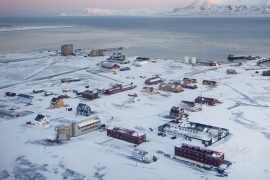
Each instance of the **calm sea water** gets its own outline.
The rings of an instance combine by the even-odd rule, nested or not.
[[[174,58],[181,59],[185,56],[194,56],[203,60],[207,60],[226,61],[226,55],[231,54],[260,55],[270,57],[270,18],[264,17],[246,17],[242,18],[230,17],[224,17],[214,18],[206,17],[202,18],[190,17],[52,17],[48,18],[0,18],[0,29],[2,25],[21,26],[75,26],[69,28],[47,29],[20,31],[0,32],[0,53],[6,52],[27,51],[59,48],[61,44],[68,43],[73,43],[78,48],[101,48],[123,46],[126,48],[124,53],[130,56],[147,56],[157,58]]]

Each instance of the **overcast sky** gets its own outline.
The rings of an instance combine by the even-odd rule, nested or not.
[[[73,11],[71,12],[81,11],[87,8],[98,8],[115,9],[134,8],[149,7],[147,8],[154,7],[154,8],[161,7],[159,8],[177,7],[188,4],[194,0],[0,0],[0,15],[7,14],[11,14],[13,13],[25,15],[31,14],[36,15],[41,14],[39,15],[48,14],[58,14],[61,12],[68,12]]]
[[[145,8],[170,8],[181,7],[191,3],[196,0],[0,0],[0,16],[19,15],[56,15],[62,12],[79,12],[87,8],[94,8],[115,9],[121,9],[140,8],[144,7]],[[266,0],[244,0],[244,2],[248,1],[255,2],[261,2]],[[223,0],[215,0],[218,1],[225,1]],[[236,1],[242,1],[240,0],[233,0]]]

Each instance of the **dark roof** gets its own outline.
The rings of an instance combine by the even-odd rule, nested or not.
[[[195,99],[199,99],[209,101],[214,101],[217,100],[213,98],[203,97],[199,96]]]
[[[38,114],[35,119],[35,121],[41,121],[45,116],[41,114]]]
[[[84,94],[93,94],[93,91],[87,90],[82,93]],[[81,104],[81,103],[80,102],[80,104]]]
[[[84,111],[88,106],[90,110],[90,108],[87,104],[79,103],[77,107],[77,111]]]
[[[182,108],[175,106],[173,106],[171,109],[171,111],[178,111]]]
[[[35,96],[31,96],[26,94],[18,94],[18,97],[28,98],[29,99],[33,99],[34,97]]]
[[[111,63],[103,63],[100,65],[104,68],[111,68],[115,67],[119,68],[121,67],[117,64]]]
[[[54,98],[56,97],[52,98],[51,102],[53,102],[53,103],[58,101],[60,99],[58,98]]]
[[[198,81],[196,79],[190,78],[183,78],[183,80],[194,81]]]
[[[195,102],[187,101],[182,101],[182,103],[186,104],[191,107],[194,107],[195,106]]]
[[[138,62],[143,61],[149,61],[150,59],[151,58],[143,57],[137,57],[135,61],[140,61]]]

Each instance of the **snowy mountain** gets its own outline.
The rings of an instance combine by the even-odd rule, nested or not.
[[[171,12],[172,9],[158,9],[160,8],[155,9],[147,8],[129,9],[121,9],[117,10],[111,9],[107,9],[89,8],[85,8],[87,9],[83,11],[78,13],[61,13],[60,16],[156,16],[166,14],[169,12]]]
[[[223,1],[219,0],[196,0],[191,4],[185,7],[181,8],[175,8],[171,13],[170,11],[169,15],[219,15],[223,16],[230,15],[242,15],[246,16],[259,15],[270,15],[270,1],[264,2],[266,1],[258,2],[249,2],[240,0],[236,1],[232,0]]]
[[[229,15],[238,16],[251,16],[270,15],[270,0],[211,0],[196,0],[189,5],[185,7],[171,9],[155,8],[148,8],[126,9],[109,9],[87,8],[81,12],[71,13],[61,13],[60,16],[199,16],[203,15],[210,16],[225,16]]]

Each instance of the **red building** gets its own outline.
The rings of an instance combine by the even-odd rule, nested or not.
[[[181,147],[175,147],[175,155],[178,156],[195,161],[200,162],[205,164],[210,165],[217,167],[218,167],[223,164],[224,164],[224,153],[211,150],[195,146],[188,145],[183,143]]]
[[[115,138],[129,142],[137,145],[142,143],[146,141],[146,135],[144,133],[136,132],[136,131],[123,128],[117,127],[112,127],[107,129],[107,136]]]
[[[122,86],[121,84],[117,86],[106,90],[105,89],[104,94],[110,95],[118,93],[129,90],[136,88],[136,86],[134,85],[130,85]]]
[[[205,104],[208,105],[213,106],[221,102],[217,100],[218,99],[203,97],[200,96],[195,99],[195,103],[201,104]]]
[[[161,77],[156,76],[158,77],[153,77],[146,80],[145,83],[147,85],[153,85],[158,84],[162,82],[164,82],[159,78]]]
[[[95,92],[87,90],[82,93],[82,98],[90,99],[91,100],[99,98],[98,97],[98,92]]]
[[[101,66],[103,69],[114,71],[112,70],[119,70],[120,68],[121,67],[117,64],[111,63],[102,63]]]

